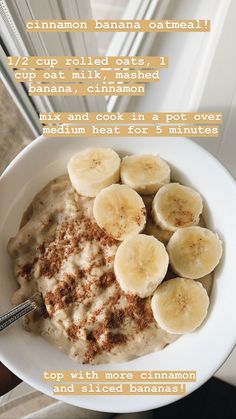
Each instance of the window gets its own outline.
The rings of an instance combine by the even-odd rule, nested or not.
[[[101,111],[106,109],[105,99],[101,97],[33,97],[29,98],[27,94],[27,84],[19,86],[12,79],[12,72],[7,68],[6,61],[7,55],[99,55],[98,53],[95,34],[71,33],[27,33],[25,30],[25,20],[30,19],[74,19],[75,15],[79,19],[87,19],[91,18],[91,14],[90,3],[82,0],[69,0],[65,2],[61,0],[19,0],[6,1],[0,0],[0,30],[2,49],[1,61],[4,68],[3,76],[10,91],[15,93],[16,102],[21,97],[22,105],[21,103],[23,113],[31,114],[31,119],[36,125],[37,116],[37,112],[60,111]],[[15,92],[16,88],[22,89],[19,93]]]
[[[231,0],[179,0],[40,0],[0,0],[0,24],[1,46],[0,53],[2,70],[1,75],[5,84],[13,96],[16,103],[35,133],[40,133],[40,126],[38,120],[38,113],[50,111],[100,111],[150,110],[168,110],[180,108],[185,109],[193,107],[203,92],[205,76],[209,67],[209,62],[212,58],[212,52],[216,48],[224,20],[223,16],[228,9],[229,5],[235,3]],[[27,84],[23,85],[13,82],[11,73],[8,69],[6,63],[6,55],[99,55],[99,53],[110,55],[171,55],[170,68],[161,72],[161,83],[148,85],[145,97],[141,98],[120,97],[110,96],[106,101],[104,97],[28,97],[27,92]],[[207,38],[201,34],[186,33],[182,34],[128,33],[26,33],[24,23],[25,19],[68,19],[115,18],[132,19],[177,19],[202,18],[203,16],[212,20],[212,31]]]
[[[114,0],[67,0],[66,3],[62,0],[13,0],[9,2],[5,0],[0,0],[0,29],[2,48],[1,60],[4,66],[4,72],[5,82],[12,94],[14,93],[16,102],[21,104],[21,110],[24,114],[30,116],[30,122],[33,129],[38,132],[40,128],[37,113],[51,111],[100,111],[110,109],[115,105],[117,97],[109,98],[107,101],[102,97],[27,97],[27,84],[21,86],[12,81],[12,76],[5,63],[7,55],[103,55],[135,55],[145,39],[148,39],[147,45],[151,47],[151,34],[123,33],[101,33],[97,34],[91,33],[26,33],[24,21],[28,19],[72,19],[76,18],[81,19],[98,18],[151,19],[160,3],[167,5],[170,0],[122,0],[118,2]]]

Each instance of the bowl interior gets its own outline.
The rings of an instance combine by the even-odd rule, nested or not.
[[[17,286],[13,274],[11,261],[5,248],[10,237],[16,234],[23,213],[37,192],[55,177],[66,172],[67,161],[75,152],[90,146],[112,147],[121,155],[133,153],[147,153],[158,154],[169,162],[172,172],[172,178],[194,188],[200,192],[204,200],[204,216],[207,226],[218,233],[223,242],[224,255],[218,268],[216,269],[209,313],[207,319],[201,327],[193,333],[184,336],[161,351],[144,356],[124,364],[114,364],[98,366],[78,365],[41,338],[34,337],[25,331],[19,323],[0,333],[0,358],[9,368],[30,385],[52,397],[52,383],[44,383],[42,379],[42,371],[58,369],[65,370],[103,369],[118,370],[194,370],[197,374],[197,383],[187,383],[187,393],[191,392],[208,379],[221,365],[234,347],[236,341],[235,318],[235,305],[236,285],[235,277],[236,265],[235,251],[236,247],[236,184],[228,173],[211,155],[189,140],[177,138],[165,139],[146,138],[116,139],[94,139],[54,138],[46,139],[41,136],[20,153],[3,174],[0,183],[1,206],[0,211],[0,247],[1,285],[0,302],[1,312],[10,309],[10,298]],[[146,410],[176,401],[180,396],[161,395],[140,397],[104,396],[75,396],[59,397],[59,399],[74,405],[100,411],[115,412],[130,412]]]

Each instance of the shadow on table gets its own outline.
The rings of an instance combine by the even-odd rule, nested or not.
[[[150,418],[165,419],[173,418],[190,419],[195,417],[200,419],[236,419],[236,387],[226,383],[216,378],[212,378],[197,390],[179,401],[165,407],[157,409],[151,412]]]

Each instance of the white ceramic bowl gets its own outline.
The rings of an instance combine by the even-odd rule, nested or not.
[[[0,306],[2,312],[10,308],[10,297],[17,286],[13,275],[11,262],[6,250],[7,243],[10,237],[16,234],[23,213],[35,194],[53,178],[66,172],[66,163],[75,152],[90,146],[110,146],[121,154],[136,153],[157,153],[170,163],[174,178],[195,188],[201,193],[205,201],[204,214],[207,226],[218,233],[224,244],[224,255],[216,271],[209,312],[207,319],[201,327],[193,333],[184,336],[161,351],[144,356],[124,364],[98,366],[98,369],[145,370],[195,370],[197,374],[197,383],[187,383],[187,393],[192,392],[210,378],[230,354],[236,342],[236,330],[235,326],[236,310],[236,192],[235,181],[216,159],[199,146],[187,139],[173,138],[102,139],[46,138],[40,137],[29,145],[16,157],[3,174],[0,183],[0,256],[1,278]],[[24,331],[19,321],[17,324],[0,333],[0,354],[2,362],[20,378],[43,393],[52,396],[52,383],[43,383],[42,374],[44,370],[68,369],[73,370],[96,369],[87,365],[78,365],[41,338],[37,338]],[[95,410],[110,412],[133,412],[147,410],[165,405],[178,400],[179,396],[155,396],[67,396],[58,398],[73,405]]]

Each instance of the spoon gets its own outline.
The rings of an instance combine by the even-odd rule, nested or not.
[[[14,307],[10,310],[0,316],[0,331],[1,331],[22,317],[31,312],[42,307],[43,303],[42,294],[38,292],[24,302]]]

